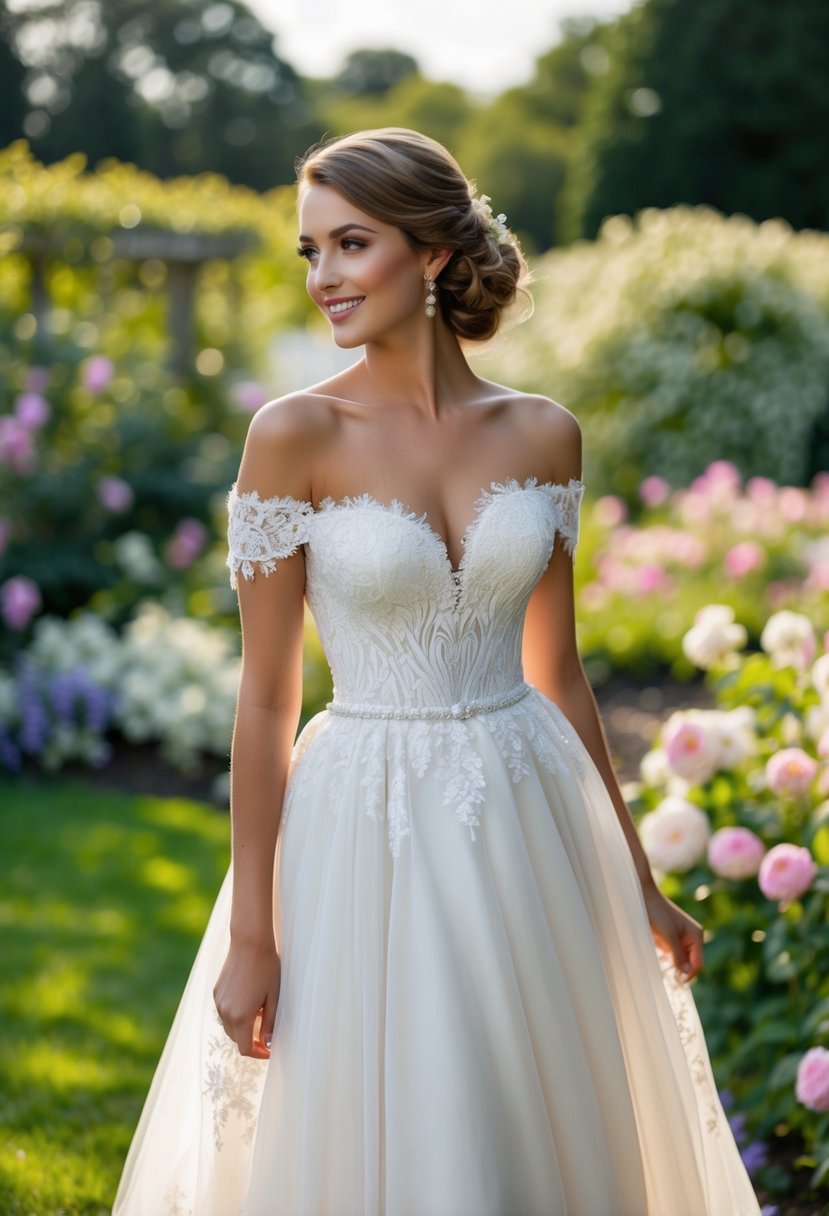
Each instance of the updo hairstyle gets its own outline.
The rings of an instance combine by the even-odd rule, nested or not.
[[[474,189],[451,154],[437,141],[409,129],[391,127],[359,132],[326,141],[310,149],[296,164],[299,188],[320,184],[333,188],[361,210],[384,223],[400,228],[413,249],[440,248],[453,250],[452,256],[438,277],[438,298],[444,321],[459,338],[481,342],[496,334],[503,310],[514,302],[519,292],[531,303],[525,285],[529,278],[527,265],[515,238],[500,239],[472,202]]]

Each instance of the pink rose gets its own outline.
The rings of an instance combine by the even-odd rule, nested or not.
[[[764,857],[759,868],[758,880],[761,891],[766,898],[787,903],[799,897],[809,888],[817,872],[817,865],[808,849],[788,843],[775,845]]]
[[[204,549],[207,539],[207,529],[199,520],[188,517],[179,521],[173,536],[166,547],[166,557],[169,565],[175,569],[186,569]]]
[[[671,490],[670,485],[664,477],[652,475],[645,478],[640,485],[639,494],[641,501],[648,507],[656,507],[665,503],[670,496]]]
[[[111,360],[102,355],[95,355],[86,361],[83,370],[83,385],[91,393],[96,395],[104,391],[110,383],[116,371]]]
[[[718,767],[718,751],[715,738],[699,721],[692,720],[679,711],[671,715],[662,732],[662,745],[666,753],[669,765],[676,774],[694,783],[703,783],[711,777]]]
[[[593,514],[595,519],[603,526],[612,527],[617,525],[627,518],[628,512],[625,501],[614,495],[607,495],[598,498],[594,504]]]
[[[20,631],[26,628],[33,615],[39,610],[42,600],[39,588],[34,581],[24,576],[15,576],[0,585],[0,613],[8,626],[12,629]]]
[[[114,476],[104,476],[97,482],[97,492],[100,503],[109,511],[115,513],[122,513],[132,506],[134,499],[134,493],[130,485],[122,479]]]
[[[708,849],[708,862],[713,872],[720,877],[737,880],[752,877],[757,874],[765,852],[765,847],[762,841],[755,833],[744,827],[725,827],[714,833],[709,842]]]
[[[28,391],[17,397],[15,404],[15,416],[20,424],[28,430],[37,430],[50,418],[51,409],[47,401],[40,393]]]
[[[779,750],[767,762],[765,769],[766,780],[769,788],[777,795],[783,797],[797,797],[807,792],[817,772],[817,762],[800,748],[792,747]]]
[[[814,1047],[807,1051],[799,1062],[796,1081],[796,1099],[810,1109],[819,1112],[829,1112],[829,1050],[822,1047]]]
[[[765,553],[761,546],[754,541],[745,541],[732,546],[725,555],[724,560],[725,571],[732,577],[741,578],[753,571],[762,567],[765,562]]]

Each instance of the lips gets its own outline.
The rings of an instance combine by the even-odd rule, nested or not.
[[[331,317],[339,317],[344,316],[353,311],[362,303],[365,298],[364,296],[356,297],[335,299],[326,301],[325,306]]]

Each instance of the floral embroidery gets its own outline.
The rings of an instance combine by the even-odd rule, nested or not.
[[[240,1056],[235,1044],[223,1033],[216,1032],[208,1041],[208,1060],[204,1093],[213,1105],[213,1136],[216,1150],[221,1151],[224,1146],[224,1132],[232,1116],[242,1126],[242,1141],[251,1145],[254,1134],[263,1074],[263,1061]]]

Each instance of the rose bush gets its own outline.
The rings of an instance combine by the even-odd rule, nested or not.
[[[769,616],[761,632],[762,651],[743,651],[746,640],[726,604],[707,605],[683,639],[685,653],[696,657],[717,697],[717,709],[681,711],[669,718],[641,766],[641,780],[626,789],[644,847],[667,893],[702,921],[706,929],[705,965],[694,986],[718,1082],[727,1093],[747,1151],[746,1165],[762,1186],[782,1194],[789,1184],[773,1145],[780,1140],[801,1165],[811,1167],[813,1185],[822,1187],[829,1178],[829,794],[829,758],[826,732],[829,725],[829,633],[819,639],[809,618],[786,610]],[[666,807],[684,807],[674,834]]]

